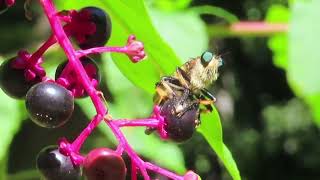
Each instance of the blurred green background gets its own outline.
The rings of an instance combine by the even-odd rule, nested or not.
[[[129,0],[125,2],[106,0],[87,0],[69,1],[55,0],[59,10],[72,8],[79,9],[84,6],[93,5],[103,8],[110,14],[113,24],[112,36],[108,45],[124,45],[129,34],[134,33],[145,45],[148,58],[141,63],[133,64],[123,55],[113,54],[105,54],[94,57],[100,66],[104,76],[100,87],[108,100],[110,113],[116,118],[137,118],[148,117],[152,109],[152,94],[154,90],[154,83],[159,80],[160,76],[172,73],[176,67],[190,58],[198,56],[207,49],[221,55],[225,62],[217,82],[209,88],[217,98],[216,108],[220,115],[215,113],[210,117],[204,117],[201,129],[187,143],[179,144],[160,141],[156,135],[146,136],[143,128],[124,129],[126,136],[136,151],[148,160],[182,174],[188,169],[195,170],[204,180],[239,179],[238,169],[242,179],[256,180],[285,179],[320,179],[320,160],[318,156],[320,152],[319,136],[320,114],[320,74],[318,70],[320,55],[318,48],[320,25],[317,21],[320,16],[320,1],[314,0],[239,0]],[[0,91],[0,179],[39,179],[35,167],[35,157],[42,147],[57,143],[58,138],[62,136],[72,140],[79,134],[94,114],[89,98],[78,100],[72,120],[60,129],[44,129],[37,126],[28,119],[23,102],[10,99]],[[31,21],[26,19],[22,1],[18,1],[16,5],[0,16],[0,61],[14,56],[21,49],[26,49],[33,53],[49,35],[51,30],[36,0],[29,7],[34,16]],[[83,154],[95,147],[115,147],[115,140],[105,125],[101,124],[88,140],[82,149]],[[53,46],[45,55],[45,66],[50,76],[54,76],[55,67],[66,59],[59,46]],[[256,22],[255,26],[246,24],[242,22]],[[223,134],[220,125],[220,119],[223,129]],[[165,178],[152,175],[156,178]]]

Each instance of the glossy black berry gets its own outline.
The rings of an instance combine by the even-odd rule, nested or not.
[[[109,16],[105,11],[97,7],[85,7],[79,11],[80,15],[82,13],[89,15],[89,19],[94,23],[96,27],[96,31],[92,34],[85,37],[85,41],[78,44],[81,49],[86,49],[94,47],[103,46],[104,46],[109,39],[110,38],[112,26],[110,17]]]
[[[190,97],[186,98],[186,99],[180,96],[179,97],[175,97],[166,101],[161,107],[161,115],[164,117],[165,121],[165,127],[164,127],[167,132],[170,139],[177,142],[181,142],[187,140],[191,138],[199,121],[199,104],[194,102]]]
[[[80,179],[81,175],[81,170],[79,166],[74,166],[70,158],[70,157],[64,155],[60,153],[58,147],[56,146],[48,146],[41,150],[38,155],[36,161],[36,165],[42,176],[47,180],[76,180]]]
[[[0,67],[0,86],[3,91],[9,96],[13,98],[19,99],[24,98],[28,90],[35,84],[41,81],[40,80],[39,78],[34,80],[30,81],[27,82],[24,75],[24,69],[16,69],[12,67],[12,64],[16,57],[11,59],[10,59],[2,63]]]
[[[7,10],[7,7],[8,9],[6,2],[5,4],[5,0],[0,0],[0,14],[1,14]]]
[[[126,168],[125,163],[121,156],[117,154],[113,151],[109,149],[105,148],[99,148],[91,151],[87,156],[84,162],[83,167],[83,171],[88,180],[124,180],[126,176]]]
[[[42,82],[33,86],[28,92],[26,96],[26,108],[32,121],[33,121],[40,126],[48,128],[53,128],[61,126],[66,123],[72,114],[74,107],[74,98],[68,90],[61,86],[55,83],[49,82]]]
[[[91,80],[94,79],[99,83],[101,79],[101,75],[100,74],[98,65],[94,62],[94,60],[88,57],[82,57],[80,60],[87,74]],[[80,82],[77,78],[76,74],[73,72],[69,72],[66,77],[68,80],[70,84],[69,85],[68,90],[73,91],[73,89],[80,89],[84,92],[84,89],[79,83]],[[62,72],[66,66],[68,62],[66,61],[65,61],[58,66],[56,70],[55,77],[56,81],[59,78]],[[83,93],[81,96],[76,96],[77,98],[82,97],[86,97],[87,95],[86,93]]]

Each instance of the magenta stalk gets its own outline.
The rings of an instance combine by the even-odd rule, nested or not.
[[[78,58],[84,56],[91,54],[96,54],[108,52],[112,52],[125,53],[127,52],[127,48],[125,47],[94,47],[96,48],[92,48],[84,50],[80,50],[76,51],[76,54]]]
[[[149,169],[159,174],[161,174],[174,180],[183,180],[185,179],[181,176],[177,175],[176,174],[169,171],[158,166],[155,166],[155,165],[148,162],[145,162],[145,167],[146,165],[147,169]]]
[[[288,24],[284,23],[273,23],[263,22],[245,21],[241,21],[243,22],[238,22],[234,23],[230,26],[230,30],[235,33],[243,34],[246,33],[253,33],[257,34],[259,33],[263,34],[272,33],[287,32],[288,30]]]
[[[54,35],[51,35],[48,39],[37,51],[32,54],[32,55],[28,60],[31,65],[35,65],[38,61],[39,57],[40,59],[41,57],[52,45],[56,43],[56,40]]]
[[[131,160],[131,180],[137,180],[137,170],[135,162]]]
[[[159,120],[155,119],[151,118],[153,119],[138,119],[130,120],[124,119],[112,120],[113,124],[117,125],[119,127],[137,127],[141,126],[150,127],[155,127],[155,128],[159,126]]]
[[[57,12],[55,9],[51,0],[40,0],[41,3],[46,14],[52,29],[53,33],[56,37],[57,41],[63,49],[69,60],[69,63],[73,68],[76,74],[79,78],[82,83],[83,86],[91,98],[97,111],[97,114],[104,115],[108,112],[104,105],[100,101],[100,99],[96,93],[96,92],[95,88],[91,85],[90,80],[83,67],[81,63],[77,57],[72,45],[70,41],[64,31],[62,26],[59,21],[59,19],[57,16]]]
[[[72,144],[72,148],[75,153],[79,153],[79,151],[81,147],[85,141],[88,137],[101,121],[104,118],[100,115],[96,115],[89,124],[81,133],[73,142]]]

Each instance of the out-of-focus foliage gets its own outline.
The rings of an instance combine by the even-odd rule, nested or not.
[[[0,131],[0,135],[1,139],[0,144],[0,179],[4,179],[6,174],[6,164],[8,149],[15,134],[19,129],[21,124],[22,119],[26,118],[25,117],[25,113],[21,105],[22,102],[17,101],[5,95],[3,91],[0,91],[0,102],[0,112],[2,123],[1,121]]]
[[[280,33],[282,34],[277,34],[269,38],[268,45],[273,52],[273,60],[275,64],[279,67],[286,69],[287,69],[288,65],[288,37],[287,33]],[[280,5],[274,5],[269,8],[268,13],[266,16],[266,20],[269,22],[278,23],[287,23],[289,20],[289,11],[287,7]]]
[[[320,26],[317,22],[316,24],[314,20],[320,17],[320,13],[317,7],[320,6],[320,1],[312,0],[314,1],[297,1],[294,5],[292,9],[292,19],[289,34],[289,59],[288,72],[289,80],[292,86],[292,87],[299,96],[304,98],[310,106],[315,118],[317,125],[320,125],[320,84],[319,86],[320,79],[318,67],[320,57],[320,53],[317,48],[320,41],[318,34],[320,30]]]
[[[317,1],[297,1],[292,4],[292,10],[290,13],[288,8],[280,5],[274,5],[269,8],[266,20],[273,22],[290,22],[290,26],[289,33],[274,35],[269,41],[268,45],[273,50],[274,56],[274,63],[288,72],[288,78],[291,86],[297,95],[303,98],[308,104],[310,106],[313,113],[315,122],[320,126],[320,86],[318,85],[319,77],[317,67],[320,55],[317,51],[317,30],[320,29],[314,21],[320,14],[315,6],[319,5]]]

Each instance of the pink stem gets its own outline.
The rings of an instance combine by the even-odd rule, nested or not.
[[[76,53],[70,41],[65,33],[61,24],[60,24],[58,16],[56,16],[57,12],[54,7],[51,1],[52,0],[40,0],[40,1],[47,16],[53,32],[58,42],[65,52],[69,60],[69,64],[71,65],[79,79],[81,81],[84,88],[87,92],[91,98],[94,105],[96,109],[97,113],[103,116],[107,113],[107,110],[102,102],[101,102],[99,97],[96,92],[96,89],[91,85],[90,80],[86,72],[78,58],[76,57]]]
[[[121,132],[119,128],[111,121],[105,120],[105,121],[109,126],[120,143],[121,147],[122,145],[124,149],[125,149],[127,153],[136,164],[139,168],[145,180],[150,180],[150,178],[148,174],[147,173],[146,168],[144,164],[144,163],[129,145],[126,139],[122,133]]]
[[[124,150],[123,146],[120,144],[119,144],[115,152],[120,155],[122,155]]]
[[[135,162],[132,160],[131,161],[131,180],[137,180],[137,171]]]
[[[237,22],[233,24],[230,26],[230,30],[235,33],[263,33],[261,34],[268,33],[274,33],[283,32],[287,32],[288,28],[288,24],[282,23],[277,23],[259,22],[247,22],[243,21],[245,22]]]
[[[157,166],[151,163],[147,162],[145,162],[145,167],[146,165],[147,169],[149,169],[159,174],[161,174],[174,180],[181,180],[185,179],[183,177],[171,172],[167,170]]]
[[[45,52],[50,47],[57,42],[56,41],[56,40],[54,35],[51,35],[47,41],[35,52],[32,55],[28,60],[31,65],[35,65],[38,61],[39,57],[40,59],[41,57]]]
[[[126,53],[128,52],[128,48],[125,46],[123,47],[97,47],[84,50],[78,50],[76,53],[77,57],[80,57],[85,56],[91,54],[95,54],[107,52],[111,52]]]
[[[130,120],[124,119],[121,119],[117,120],[112,120],[113,124],[114,124],[119,127],[129,126],[132,127],[140,126],[153,127],[158,127],[159,125],[159,120],[155,119],[138,119]]]
[[[91,133],[99,124],[103,118],[101,115],[96,115],[86,128],[82,131],[80,135],[73,141],[72,145],[73,151],[78,154],[81,147],[87,138]]]

